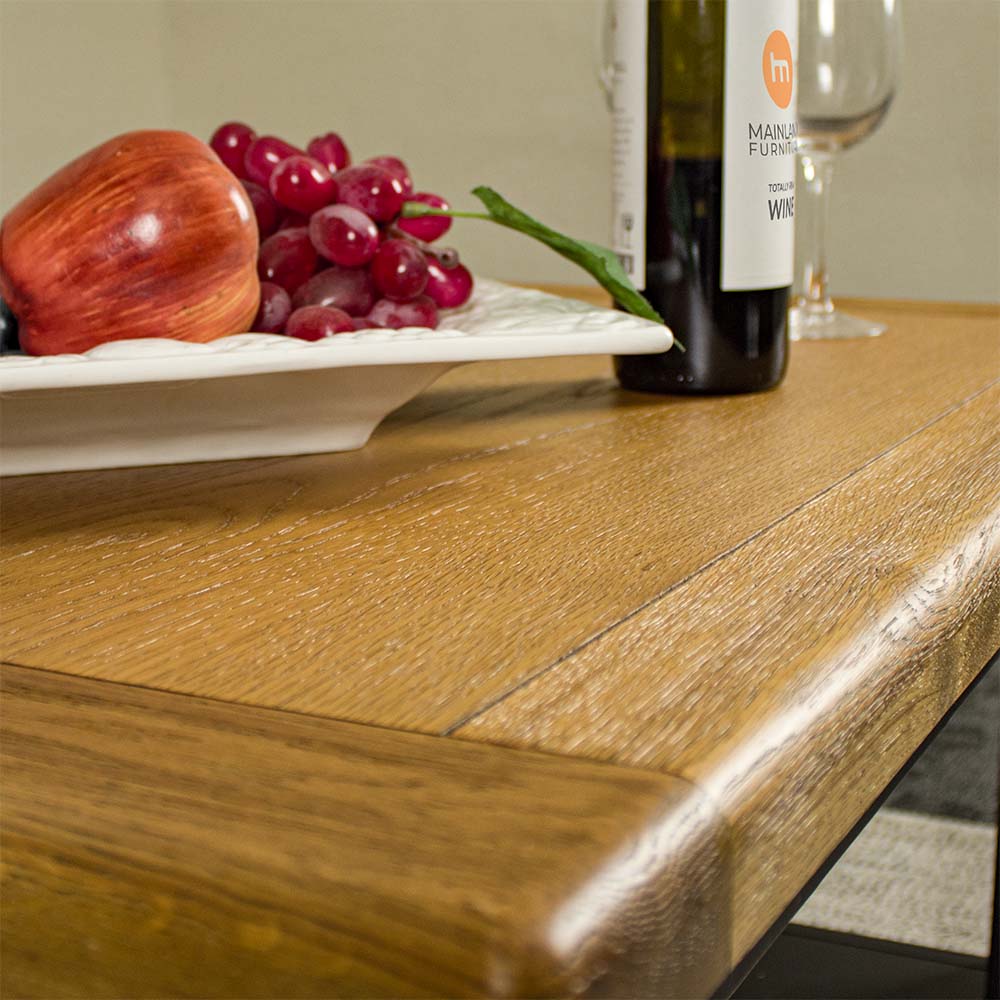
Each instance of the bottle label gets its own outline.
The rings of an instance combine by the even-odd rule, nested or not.
[[[796,162],[796,69],[798,0],[738,0],[727,3],[726,16],[721,289],[731,291],[785,287],[792,283],[794,264],[794,221]]]
[[[615,0],[609,6],[611,45],[611,94],[613,125],[612,247],[629,277],[640,291],[645,286],[646,204],[647,80],[648,9],[646,0]]]

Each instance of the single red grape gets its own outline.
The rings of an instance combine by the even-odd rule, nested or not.
[[[312,215],[309,225],[310,237],[314,246],[321,256],[345,267],[355,267],[367,263],[374,256],[379,244],[379,231],[373,220],[361,211],[346,205],[339,204],[325,207]]]
[[[291,315],[286,324],[285,331],[287,335],[309,341],[318,341],[345,332],[354,332],[354,320],[348,314],[337,308],[318,306],[299,307]]]
[[[269,181],[269,190],[274,199],[284,207],[308,216],[331,202],[336,198],[336,184],[331,174],[314,158],[302,155],[295,155],[284,160],[274,168]]]
[[[277,230],[279,223],[280,209],[271,196],[263,187],[248,180],[243,180],[242,183],[254,208],[258,229],[259,238],[261,242]]]
[[[425,292],[436,304],[439,308],[454,308],[465,304],[471,296],[473,281],[471,273],[461,264],[445,269],[437,258],[427,255],[428,280]]]
[[[413,191],[413,184],[409,170],[402,160],[393,156],[377,156],[366,159],[363,164],[381,167],[400,182],[405,196],[409,196]]]
[[[250,329],[254,332],[273,333],[281,333],[292,311],[291,302],[288,292],[279,285],[265,281],[260,284],[260,305],[256,316]]]
[[[293,309],[312,304],[338,308],[352,316],[366,316],[378,297],[370,274],[366,268],[343,268],[336,264],[315,274],[293,294]]]
[[[307,148],[308,154],[323,164],[329,172],[333,173],[350,165],[351,161],[349,151],[340,136],[335,133],[331,132],[315,138],[310,141]]]
[[[258,257],[258,275],[261,280],[278,284],[291,295],[313,275],[317,262],[317,254],[309,238],[308,230],[304,227],[279,231],[266,239],[260,246]]]
[[[401,302],[410,301],[420,295],[427,285],[428,275],[427,263],[423,253],[414,245],[403,239],[387,239],[380,245],[372,261],[371,270],[375,285],[384,297]]]
[[[403,303],[384,298],[377,301],[366,317],[368,324],[372,326],[395,329],[406,327],[427,327],[433,329],[438,326],[438,315],[436,306],[428,296],[423,295],[411,301]]]
[[[254,130],[244,123],[234,121],[223,124],[213,133],[209,144],[228,169],[241,179],[247,176],[245,169],[245,156],[247,149],[257,136]]]
[[[280,162],[294,155],[301,155],[302,151],[281,139],[273,136],[262,136],[253,140],[246,150],[244,161],[244,177],[268,189],[270,174]]]
[[[377,222],[385,222],[394,218],[401,210],[404,198],[402,186],[398,180],[381,167],[363,164],[344,168],[336,174],[337,202],[359,209]]]
[[[439,238],[450,229],[452,220],[449,216],[426,216],[414,218],[401,218],[397,224],[400,229],[424,242],[431,242]],[[418,192],[408,196],[406,200],[412,202],[418,202],[439,209],[447,210],[451,207],[446,200],[435,194],[427,192]]]

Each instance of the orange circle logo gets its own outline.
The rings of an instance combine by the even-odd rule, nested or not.
[[[791,47],[786,35],[781,30],[774,30],[768,37],[763,50],[762,63],[763,78],[770,97],[779,108],[784,109],[788,107],[792,97],[793,73]]]

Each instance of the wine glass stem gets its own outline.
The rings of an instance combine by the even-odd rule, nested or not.
[[[827,241],[830,195],[833,167],[832,154],[801,154],[807,204],[806,208],[809,234],[806,245],[806,256],[802,286],[803,292],[798,304],[809,313],[824,314],[832,313],[834,308],[829,292],[827,257]]]

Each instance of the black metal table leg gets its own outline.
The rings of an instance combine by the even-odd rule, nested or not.
[[[995,877],[992,916],[992,927],[991,948],[988,968],[987,991],[987,1000],[1000,1000],[1000,762],[998,762],[998,799],[997,822],[997,849],[995,863]]]

